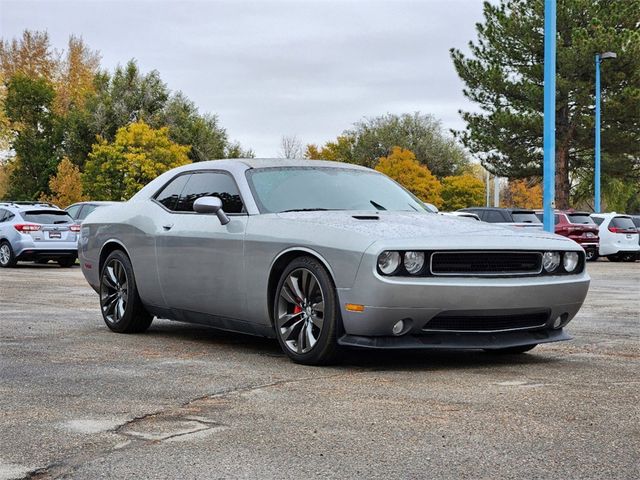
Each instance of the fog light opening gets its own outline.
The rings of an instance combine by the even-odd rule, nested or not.
[[[392,333],[397,336],[397,335],[401,335],[404,329],[404,320],[400,320],[394,324],[392,329]]]
[[[565,312],[556,318],[553,323],[552,328],[557,329],[564,327],[568,322],[568,317],[569,319],[568,313]]]
[[[556,318],[553,323],[553,328],[556,329],[560,328],[562,324],[562,319],[560,316]]]

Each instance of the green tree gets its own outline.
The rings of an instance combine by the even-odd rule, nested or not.
[[[426,166],[419,163],[414,155],[411,151],[397,147],[393,147],[389,156],[380,158],[379,162],[375,168],[378,171],[385,174],[399,183],[423,201],[431,203],[440,208],[443,202],[441,197],[442,185]]]
[[[594,53],[606,51],[617,51],[618,60],[602,63],[603,95],[603,176],[625,179],[640,177],[640,32],[637,27],[640,16],[640,0],[564,0],[558,3],[557,29],[556,178],[556,202],[559,208],[569,208],[572,180],[588,177],[580,171],[592,172],[593,154]],[[461,113],[467,124],[466,130],[457,133],[469,150],[481,157],[484,165],[492,172],[513,178],[539,177],[542,173],[543,83],[543,42],[544,6],[542,0],[502,0],[498,3],[484,2],[484,22],[477,25],[478,40],[469,44],[469,57],[454,48],[450,51],[457,73],[465,84],[464,95],[480,107],[480,111]]]
[[[127,200],[151,180],[170,169],[190,163],[188,156],[189,147],[172,142],[169,138],[168,128],[155,129],[140,121],[118,129],[113,143],[101,138],[93,147],[86,164],[83,176],[84,191],[94,200]]]
[[[442,190],[441,194],[442,200],[442,208],[445,210],[456,210],[469,207],[480,206],[484,205],[485,195],[485,187],[482,181],[469,174],[445,177],[442,181]]]
[[[320,158],[358,164],[373,168],[381,158],[389,155],[396,146],[412,151],[419,163],[428,167],[433,174],[439,177],[460,173],[469,162],[466,153],[456,141],[443,131],[441,124],[432,115],[424,115],[416,112],[412,114],[407,113],[402,115],[388,114],[355,123],[352,128],[344,131],[335,142],[328,142],[322,147],[308,145],[306,153],[307,158]]]
[[[5,100],[5,111],[13,132],[12,146],[16,156],[12,160],[11,175],[7,195],[15,200],[36,200],[43,194],[49,194],[49,177],[55,172],[60,159],[62,136],[58,120],[52,108],[55,95],[52,85],[44,78],[33,79],[17,73],[10,80],[7,87],[7,96]]]

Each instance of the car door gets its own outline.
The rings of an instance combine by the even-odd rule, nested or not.
[[[180,183],[185,184],[178,196],[173,193],[163,200],[162,191],[156,201],[164,208],[164,213],[155,217],[161,220],[156,240],[156,256],[160,284],[167,306],[183,317],[189,317],[189,312],[236,319],[246,318],[246,299],[244,285],[244,240],[247,218],[239,191],[232,176],[225,172],[215,171],[192,172],[184,179],[177,178],[174,190],[178,189]],[[218,196],[222,201],[224,210],[232,221],[223,226],[215,214],[200,214],[193,211],[194,200],[204,196]]]

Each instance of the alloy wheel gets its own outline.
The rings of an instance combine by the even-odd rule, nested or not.
[[[110,260],[103,270],[101,285],[101,306],[104,317],[108,322],[115,323],[119,322],[124,316],[126,310],[128,299],[128,282],[127,273],[124,266],[119,260],[114,258]]]
[[[4,244],[0,246],[0,262],[2,265],[6,265],[9,263],[11,256],[11,252],[9,246],[6,244]]]
[[[324,321],[324,294],[317,278],[311,271],[305,268],[299,268],[290,272],[279,291],[276,324],[278,332],[287,348],[296,353],[301,354],[309,352],[316,344],[322,332]]]

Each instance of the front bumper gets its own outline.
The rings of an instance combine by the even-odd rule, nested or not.
[[[586,269],[576,275],[553,275],[503,278],[495,277],[383,277],[364,261],[351,288],[343,288],[338,290],[345,336],[340,339],[340,344],[372,348],[502,348],[571,339],[561,330],[577,313],[585,299],[590,281]],[[491,323],[506,317],[519,319],[534,316],[542,320],[523,326],[494,327]],[[448,323],[450,317],[461,318],[473,327],[458,328]],[[404,325],[398,337],[393,334],[393,327],[401,319]],[[364,310],[360,312],[347,310],[346,304],[364,305]]]
[[[498,334],[484,333],[463,334],[445,333],[439,333],[420,335],[388,336],[365,336],[345,335],[338,339],[338,343],[343,346],[371,349],[482,349],[490,350],[561,341],[572,340],[571,336],[561,329],[556,330],[546,329],[548,330],[504,332]]]

